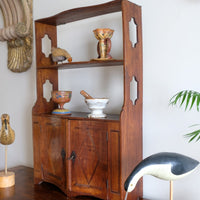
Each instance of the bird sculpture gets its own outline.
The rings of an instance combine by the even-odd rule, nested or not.
[[[145,159],[138,164],[131,173],[126,180],[124,184],[125,191],[127,191],[125,199],[127,199],[128,193],[134,190],[135,187],[140,178],[145,175],[151,175],[164,180],[169,180],[170,182],[170,200],[174,199],[173,198],[172,191],[172,181],[178,179],[182,178],[191,173],[196,169],[199,164],[199,162],[198,161],[186,156],[177,153],[163,152],[162,153],[158,153],[150,156]]]
[[[10,126],[10,118],[8,114],[2,114],[1,119],[2,123],[2,127],[0,131],[0,143],[4,145],[5,145],[5,172],[1,172],[0,175],[0,188],[9,187],[14,185],[15,183],[15,176],[14,172],[8,172],[7,169],[7,145],[9,145],[13,143],[15,139],[15,133]]]
[[[13,143],[15,139],[15,133],[10,126],[10,118],[8,114],[3,114],[1,117],[2,123],[2,127],[0,131],[0,143],[4,145],[9,145]]]
[[[67,59],[69,61],[67,62],[72,62],[72,58],[70,54],[64,49],[52,47],[51,50],[51,55],[53,62],[61,62]]]

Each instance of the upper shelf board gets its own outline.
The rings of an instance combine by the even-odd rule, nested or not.
[[[123,0],[117,0],[113,1],[106,3],[92,6],[84,7],[77,8],[65,11],[51,17],[40,19],[39,19],[34,22],[37,22],[45,24],[57,26],[60,25],[84,19],[97,16],[121,11],[121,1]]]

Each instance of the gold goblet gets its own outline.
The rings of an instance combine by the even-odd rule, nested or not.
[[[97,47],[98,55],[99,55],[98,59],[94,59],[97,60],[105,60],[112,59],[112,56],[110,55],[111,45],[111,40],[110,40],[113,34],[114,30],[107,28],[102,28],[97,29],[93,31],[95,36],[97,40],[99,40]]]

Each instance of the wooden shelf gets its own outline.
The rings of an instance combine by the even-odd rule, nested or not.
[[[142,159],[142,99],[143,89],[142,85],[143,81],[142,56],[142,34],[141,7],[127,0],[116,0],[106,3],[85,7],[81,7],[65,11],[51,17],[35,20],[37,80],[37,100],[32,110],[33,130],[34,162],[34,181],[36,185],[44,181],[51,183],[57,186],[69,197],[76,197],[81,195],[97,197],[101,199],[108,199],[123,200],[125,193],[123,185],[128,176],[132,170]],[[52,115],[51,112],[58,106],[52,101],[48,102],[43,98],[44,90],[43,85],[48,80],[52,85],[52,90],[58,90],[59,76],[58,69],[75,69],[97,67],[108,67],[123,66],[123,106],[119,115],[109,115],[104,119],[92,119],[87,117],[88,113],[72,112],[72,115]],[[115,12],[121,14],[123,32],[122,36],[123,44],[123,56],[121,60],[93,61],[81,61],[69,63],[53,63],[50,57],[46,57],[42,52],[42,40],[46,33],[51,41],[51,46],[58,47],[57,26],[68,23],[89,18],[112,13]],[[133,106],[130,97],[130,87],[133,76],[137,81],[138,85],[137,90],[137,104]],[[137,40],[137,44],[133,48],[130,40],[129,25],[132,18],[136,24]],[[138,196],[142,196],[142,181],[140,181],[134,191],[128,195],[128,200],[138,200]]]
[[[119,121],[120,119],[120,115],[116,114],[107,114],[107,117],[105,118],[88,118],[88,116],[86,116],[90,113],[82,112],[71,112],[71,115],[63,115],[47,114],[40,114],[40,116],[51,117],[62,118],[69,119],[73,120],[71,119],[86,120],[84,119],[99,121]]]
[[[59,64],[56,64],[48,66],[38,66],[38,69],[67,69],[82,68],[99,67],[105,67],[114,66],[118,66],[123,65],[123,60],[109,60],[105,61],[89,61],[75,62]]]
[[[88,18],[106,14],[110,13],[117,12],[121,11],[121,0],[116,0],[118,1],[113,1],[111,2],[93,6],[77,8],[65,11],[51,17],[40,19],[35,21],[37,22],[50,25],[56,26],[72,22]]]

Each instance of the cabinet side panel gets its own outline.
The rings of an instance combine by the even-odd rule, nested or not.
[[[123,48],[124,56],[124,104],[122,110],[120,119],[121,127],[121,184],[121,199],[124,199],[125,193],[124,186],[124,182],[131,172],[135,167],[142,159],[142,102],[143,88],[142,84],[143,82],[142,78],[143,74],[142,67],[142,33],[141,12],[141,8],[138,6],[126,0],[122,0],[123,30],[124,50]],[[135,22],[136,26],[137,42],[133,48],[130,38],[129,24],[131,20]],[[137,185],[137,186],[133,192],[129,193],[128,200],[137,200],[139,196],[142,196],[142,180]],[[134,105],[131,99],[130,88],[131,82],[134,77],[137,83],[137,99]]]
[[[120,138],[119,123],[109,123],[108,128],[108,179],[109,199],[120,199]]]
[[[36,22],[35,21],[35,26],[36,50],[37,72],[36,76],[37,80],[37,101],[34,106],[33,109],[33,114],[50,113],[56,106],[51,99],[49,103],[43,97],[43,85],[47,79],[53,86],[53,90],[57,90],[58,88],[58,73],[57,69],[51,70],[53,69],[40,69],[37,67],[46,66],[50,66],[53,64],[50,57],[45,57],[45,55],[42,51],[42,39],[46,34],[51,40],[51,42],[52,46],[57,47],[57,33],[56,26],[49,25]]]
[[[34,160],[34,182],[35,184],[39,184],[42,180],[41,166],[40,151],[40,147],[39,143],[40,139],[41,126],[40,121],[40,117],[34,117],[34,115],[32,119],[33,129],[33,144]]]

